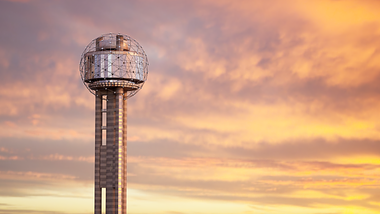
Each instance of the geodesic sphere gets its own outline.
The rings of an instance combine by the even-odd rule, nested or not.
[[[123,87],[125,92],[127,94],[127,98],[131,97],[141,89],[148,76],[148,58],[143,49],[136,40],[126,35],[110,33],[109,34],[105,34],[91,41],[87,46],[82,54],[79,68],[82,81],[91,93],[96,94],[96,90],[119,87]]]

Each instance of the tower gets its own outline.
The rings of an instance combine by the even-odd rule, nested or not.
[[[94,214],[125,214],[127,210],[127,166],[126,162],[127,152],[127,99],[133,96],[140,90],[147,79],[148,71],[148,59],[143,49],[136,40],[126,35],[109,33],[101,36],[91,41],[82,54],[80,64],[80,72],[81,78],[84,84],[91,93],[95,95],[95,149],[94,210]]]

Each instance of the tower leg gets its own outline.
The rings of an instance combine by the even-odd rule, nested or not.
[[[99,90],[96,95],[95,122],[95,201],[94,214],[124,214],[127,212],[126,205],[126,176],[127,174],[126,165],[127,125],[127,101],[122,87],[105,90]]]

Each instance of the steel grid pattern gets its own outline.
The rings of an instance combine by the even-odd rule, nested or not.
[[[110,34],[105,34],[91,41],[82,53],[79,67],[81,79],[86,87],[92,94],[96,95],[96,91],[100,88],[111,87],[116,87],[120,86],[124,88],[127,94],[127,98],[134,96],[143,86],[147,79],[149,62],[145,52],[139,43],[128,35],[109,33]]]

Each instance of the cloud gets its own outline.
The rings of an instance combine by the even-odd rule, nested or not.
[[[0,85],[0,159],[1,183],[4,196],[18,197],[36,195],[35,190],[42,187],[41,195],[49,195],[49,190],[68,192],[61,187],[72,185],[76,188],[91,184],[93,172],[94,98],[83,86],[78,74],[79,58],[84,48],[91,40],[104,33],[121,31],[137,39],[147,52],[150,62],[150,74],[147,82],[137,96],[128,101],[128,174],[131,187],[153,194],[204,200],[217,200],[246,204],[258,204],[278,210],[287,207],[298,207],[300,213],[345,213],[347,207],[369,213],[377,213],[379,150],[379,84],[380,77],[378,16],[379,4],[375,1],[290,1],[243,1],[239,2],[199,0],[195,1],[126,1],[115,0],[110,2],[60,1],[0,1]],[[34,213],[27,209],[18,213]]]
[[[66,214],[66,212],[59,212],[39,210],[25,210],[11,209],[13,210],[5,209],[0,209],[0,213],[3,214],[15,213],[20,214],[36,214],[41,213],[58,214]]]

